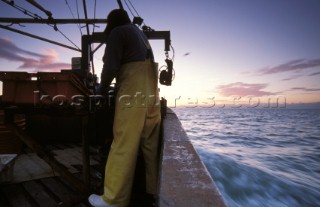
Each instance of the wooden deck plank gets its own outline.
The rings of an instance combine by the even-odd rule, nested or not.
[[[82,203],[74,205],[71,207],[90,207],[88,206],[92,207],[88,204]]]
[[[5,197],[3,192],[0,190],[0,206],[3,207],[9,207],[10,205],[8,201]]]
[[[59,199],[59,203],[58,201],[60,207],[64,207],[77,206],[81,204],[81,202],[85,202],[86,200],[86,196],[80,195],[78,193],[71,191],[70,190],[65,184],[61,182],[61,180],[56,177],[55,178],[51,177],[53,178],[49,178],[41,179],[40,181],[47,189]]]
[[[45,188],[36,182],[34,181],[31,181],[23,183],[24,188],[26,189],[32,198],[36,201],[39,206],[48,207],[56,207],[58,206],[58,202],[53,199],[46,191]]]
[[[4,193],[5,189],[2,190],[0,185],[0,206],[3,207],[9,207],[10,205],[8,200],[6,196],[5,195],[5,191]]]
[[[27,181],[22,181],[22,183],[17,183],[5,184],[9,186],[19,186],[21,192],[19,196],[21,197],[20,202],[16,201],[16,197],[15,193],[12,193],[7,196],[0,195],[0,207],[39,207],[43,206],[76,207],[90,207],[87,200],[87,196],[81,195],[78,193],[76,188],[64,178],[56,175],[59,174],[52,174],[52,169],[49,165],[49,169],[51,172],[51,177],[37,177],[30,173],[27,173],[31,180]],[[66,167],[74,169],[74,176],[82,180],[83,172],[81,152],[82,152],[80,147],[76,145],[65,145],[65,148],[62,150],[55,147],[50,147],[52,155],[55,155],[61,163],[67,165]],[[101,159],[96,150],[92,149],[94,155],[90,156],[91,160],[90,170],[91,188],[90,192],[94,192],[96,193],[102,189],[102,184],[101,175],[97,175],[101,167],[99,164]],[[41,171],[41,166],[36,166],[36,161],[41,160],[39,161],[44,162],[33,153],[23,155],[30,158],[31,154],[35,155],[38,159],[31,159],[32,163],[22,163],[28,165],[24,167],[33,169],[38,172]],[[25,168],[21,168],[19,172],[26,173]],[[1,190],[2,185],[0,185],[0,194]],[[9,203],[14,200],[13,204]],[[62,145],[58,146],[62,148]]]
[[[7,201],[10,205],[11,206],[16,207],[14,206],[25,207],[37,207],[36,203],[33,200],[21,185],[17,184],[11,185],[4,185],[0,186],[1,190],[1,196],[6,197],[2,199]]]
[[[60,176],[56,178],[60,180],[58,181],[62,181],[60,182],[63,183],[71,192],[76,193],[77,191],[77,189],[72,185],[64,178]],[[82,176],[78,173],[74,174],[75,176],[79,178]]]
[[[40,181],[46,188],[50,190],[50,192],[58,197],[61,202],[70,202],[73,200],[72,195],[68,189],[57,179],[51,178],[43,178],[45,179],[41,179]]]
[[[54,175],[54,173],[51,167],[34,153],[30,153],[26,154],[23,154],[18,157],[15,163],[13,180],[12,181],[16,183],[27,181],[29,180],[33,180],[45,177],[49,177]]]
[[[43,159],[50,164],[53,169],[58,172],[60,176],[63,176],[78,189],[78,191],[82,193],[86,193],[86,187],[83,181],[80,180],[76,178],[69,172],[67,168],[56,160],[48,150],[47,150],[40,144],[22,130],[18,128],[12,124],[7,124],[8,128],[14,132],[27,146],[33,150]]]

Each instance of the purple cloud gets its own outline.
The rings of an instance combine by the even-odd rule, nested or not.
[[[307,92],[311,92],[320,91],[320,88],[312,88],[298,87],[293,87],[295,88],[291,88],[291,90],[298,90]]]
[[[10,61],[17,62],[21,62],[22,64],[17,68],[20,69],[29,69],[33,70],[52,71],[58,71],[65,68],[70,68],[70,64],[58,62],[58,56],[56,52],[55,51],[51,49],[47,49],[45,50],[45,54],[41,54],[28,51],[20,48],[14,44],[11,40],[4,38],[0,38],[0,59],[4,59]]]
[[[278,73],[287,72],[298,72],[304,70],[313,68],[318,67],[320,66],[320,58],[316,59],[313,59],[309,60],[305,59],[301,59],[293,60],[283,64],[277,66],[271,67],[267,67],[259,70],[254,73],[256,75],[265,75]]]
[[[301,75],[295,75],[288,78],[282,79],[282,81],[287,81],[296,79],[304,75],[299,74]],[[320,72],[315,72],[313,73],[312,73],[306,76],[315,76],[320,75]]]
[[[311,74],[308,76],[313,76],[320,75],[320,72],[316,72]]]
[[[262,90],[264,89],[269,85],[267,84],[251,84],[239,82],[235,82],[237,83],[225,84],[227,85],[221,85],[217,86],[217,88],[220,94],[224,96],[239,96],[243,97],[248,96],[262,96],[273,95],[277,94],[275,93],[264,91]]]
[[[296,79],[302,76],[300,75],[296,75],[292,76],[288,78],[282,79],[282,81],[287,81]]]

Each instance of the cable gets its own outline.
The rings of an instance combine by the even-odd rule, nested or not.
[[[70,12],[73,18],[76,19],[69,4],[67,0],[65,0],[66,5],[67,5]],[[78,28],[80,32],[80,33],[82,37],[82,33],[80,24],[78,24]],[[79,20],[79,17],[78,18]]]
[[[175,55],[175,51],[172,45],[170,43],[170,48],[172,49],[173,53],[171,60],[174,61]]]
[[[43,12],[47,15],[49,19],[52,17],[52,13],[49,11],[45,9],[39,4],[35,1],[37,0],[26,0],[26,1]]]
[[[73,18],[75,19],[75,17],[73,13],[67,0],[65,0],[65,2]]]
[[[135,16],[129,6],[126,0],[124,1],[132,16]]]
[[[47,25],[52,27],[56,32],[58,32],[66,39],[78,49],[81,50],[74,42],[70,39],[60,30],[58,28],[56,24],[50,25],[52,24],[47,24]]]
[[[34,35],[23,31],[19,30],[3,25],[0,24],[0,28],[8,30],[14,32],[27,36],[40,40],[51,43],[52,44],[58,45],[62,47],[63,47],[73,50],[80,52],[82,51],[78,48],[75,48],[62,44],[58,42],[53,41],[45,38]]]
[[[41,19],[41,17],[40,16],[25,9],[15,4],[13,0],[10,1],[6,0],[1,0],[4,2],[16,9],[22,12],[26,15],[31,17],[35,19]]]
[[[170,80],[167,80],[167,77],[166,80],[164,82],[166,86],[167,84],[171,85],[171,82],[174,80],[175,76],[175,71],[173,67],[172,66],[175,56],[175,51],[172,45],[170,43],[170,48],[171,48],[173,53],[171,58],[170,60],[168,52],[167,50],[165,54],[166,56],[166,61],[170,61],[171,63],[171,68],[169,71],[169,65],[167,62],[167,66],[165,65],[161,67],[160,66],[159,73],[166,70],[163,74],[171,73],[171,77]],[[139,17],[141,18],[139,14],[133,5],[130,0],[126,0],[124,0],[124,1],[132,16],[137,17],[135,16]],[[152,29],[151,28],[146,26],[145,22],[143,22],[144,27],[148,28]],[[130,7],[131,6],[132,7],[136,14],[136,16],[131,9]],[[160,69],[164,68],[165,66],[165,69],[163,70]],[[128,1],[129,3],[129,4],[126,2]],[[167,76],[169,75],[164,75]],[[161,78],[160,76],[159,79]],[[170,71],[172,72],[169,72]]]
[[[142,24],[145,26],[148,26],[146,24],[137,11],[133,5],[130,0],[125,0],[124,1],[125,3],[130,12],[133,17],[139,17],[143,20]],[[132,7],[136,14],[136,15],[133,13],[130,7],[131,6]],[[127,1],[129,2],[130,6],[128,5]]]
[[[133,5],[130,0],[128,0],[130,4],[136,13],[139,18],[140,16],[139,14]]]
[[[89,52],[90,59],[92,66],[92,77],[94,78],[95,71],[93,57],[92,48],[90,44],[90,54]],[[88,19],[87,10],[86,4],[86,0],[83,0],[83,7],[84,11],[85,19]],[[87,34],[90,35],[89,25],[90,24],[86,23]]]
[[[80,19],[79,11],[78,0],[76,0],[76,6],[78,19]],[[81,33],[82,35],[82,32]]]
[[[96,19],[96,0],[94,2],[94,19]],[[93,32],[91,33],[94,33],[95,27],[96,27],[94,23],[93,26]]]
[[[91,48],[90,46],[91,63],[92,65],[92,71],[94,77],[95,74],[94,59],[94,53],[95,49],[93,44]],[[94,2],[94,20],[96,17],[96,0]],[[93,29],[92,33],[94,33],[95,27],[96,27],[94,23],[93,25]]]
[[[82,50],[71,40],[61,31],[55,26],[57,25],[53,26],[58,29],[55,31],[57,31],[63,36],[72,44],[77,48],[80,50]]]
[[[10,1],[6,0],[1,0],[4,2],[16,9],[22,12],[26,15],[32,17],[34,19],[44,19],[41,17],[37,14],[31,12],[26,9],[15,4],[13,0]],[[72,44],[78,49],[81,50],[77,45],[66,36],[63,32],[59,30],[56,24],[46,24],[50,26],[54,29],[54,30],[58,32],[64,37]]]
[[[86,0],[83,0],[83,6],[85,18],[87,20],[88,19],[87,10],[86,4]],[[89,27],[88,23],[86,23],[87,35],[91,34],[90,33]]]

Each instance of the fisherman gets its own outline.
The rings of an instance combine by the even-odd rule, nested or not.
[[[108,157],[105,170],[104,193],[102,196],[93,194],[88,199],[92,206],[106,207],[111,206],[124,207],[129,205],[136,164],[137,156],[140,148],[142,151],[146,168],[146,192],[155,196],[157,195],[158,175],[158,148],[160,125],[161,120],[157,80],[157,65],[154,61],[153,53],[147,38],[141,30],[131,22],[126,11],[121,9],[115,9],[108,14],[107,21],[107,26],[105,30],[107,41],[105,52],[103,59],[104,63],[98,93],[105,94],[113,79],[116,78],[116,92],[117,90],[113,131],[114,139]]]

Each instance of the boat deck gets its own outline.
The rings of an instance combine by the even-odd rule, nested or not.
[[[0,207],[49,207],[64,206],[85,207],[90,205],[87,201],[88,195],[81,194],[69,183],[61,177],[44,161],[31,151],[26,150],[23,154],[19,155],[15,163],[13,170],[13,175],[10,182],[0,183]],[[80,179],[83,177],[82,170],[82,161],[81,152],[82,146],[79,144],[58,144],[46,146],[58,161],[62,164],[67,167],[70,172]],[[99,153],[98,148],[90,147],[90,192],[100,194],[102,193],[103,176],[105,159]],[[136,176],[132,194],[131,206],[145,206],[143,207],[153,206],[153,201],[144,194],[143,186],[144,181],[139,171],[140,176]]]

